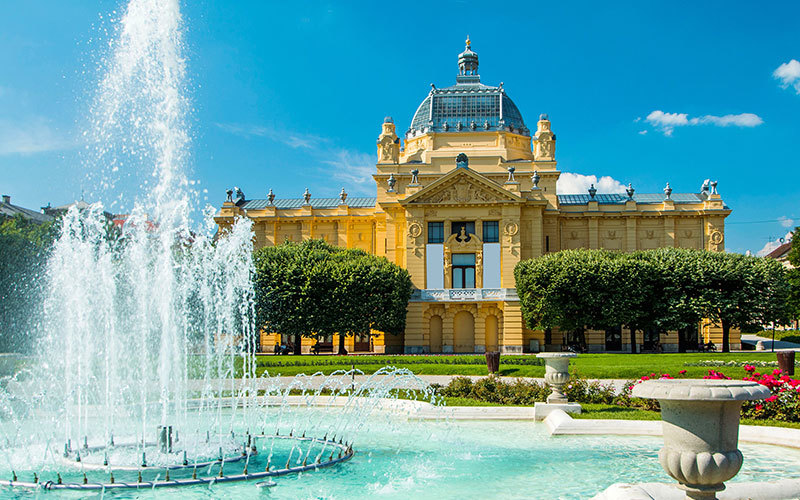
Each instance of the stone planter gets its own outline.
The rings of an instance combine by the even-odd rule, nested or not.
[[[537,420],[542,420],[551,412],[556,409],[560,409],[570,413],[580,413],[581,409],[580,405],[576,403],[568,403],[567,398],[563,392],[563,388],[569,380],[569,359],[578,355],[574,353],[537,353],[537,358],[543,359],[545,363],[545,380],[551,389],[551,393],[547,398],[547,403],[535,403],[534,418]]]
[[[547,403],[563,404],[567,403],[567,399],[563,392],[563,388],[569,380],[569,359],[578,355],[574,353],[539,353],[536,358],[542,358],[545,363],[545,380],[553,392],[547,398]]]
[[[687,499],[715,499],[717,492],[726,488],[723,483],[736,475],[740,469],[743,461],[742,453],[738,449],[738,436],[740,413],[742,401],[764,399],[771,394],[766,387],[754,382],[744,381],[704,379],[692,380],[670,380],[648,380],[634,387],[631,396],[658,400],[661,406],[664,446],[659,453],[659,461],[666,472],[680,483],[680,487],[686,491]]]

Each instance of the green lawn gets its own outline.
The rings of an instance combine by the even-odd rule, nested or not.
[[[383,356],[336,356],[332,355],[276,356],[258,356],[258,373],[266,371],[271,375],[294,375],[302,373],[310,374],[319,371],[327,374],[337,370],[348,370],[353,366],[370,375],[385,365],[407,368],[416,374],[435,375],[488,375],[483,355]],[[572,374],[586,378],[635,379],[651,373],[669,373],[677,377],[679,370],[686,370],[686,377],[699,378],[707,374],[709,369],[716,369],[733,378],[742,378],[745,374],[743,367],[725,366],[719,367],[697,366],[686,366],[686,363],[696,363],[701,361],[718,360],[726,362],[775,361],[775,353],[762,353],[748,352],[740,353],[637,354],[582,354],[570,361]],[[509,355],[501,357],[500,375],[515,377],[542,377],[545,369],[534,355]],[[760,372],[772,369],[759,367]]]

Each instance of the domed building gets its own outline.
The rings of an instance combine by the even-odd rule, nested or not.
[[[381,334],[348,340],[348,350],[378,352],[425,353],[478,353],[494,350],[513,353],[559,350],[579,340],[567,332],[529,330],[524,326],[512,270],[520,260],[534,258],[564,249],[597,248],[625,251],[663,247],[703,248],[716,251],[724,250],[724,219],[731,212],[717,192],[715,183],[706,182],[699,193],[673,193],[668,184],[663,193],[641,194],[629,185],[626,194],[599,193],[592,185],[584,194],[558,194],[555,187],[560,174],[556,160],[556,137],[547,114],[541,114],[532,133],[502,83],[494,87],[480,82],[478,57],[467,40],[465,49],[459,56],[455,86],[432,88],[418,107],[402,140],[391,117],[385,118],[377,141],[376,196],[372,198],[348,197],[344,188],[338,198],[315,198],[306,190],[302,198],[277,198],[272,192],[264,199],[249,199],[239,190],[230,192],[216,219],[220,227],[230,224],[237,215],[252,218],[258,247],[320,237],[335,245],[362,249],[385,257],[409,270],[416,289],[409,304],[406,331],[400,336]],[[637,343],[643,350],[662,351],[697,350],[698,340],[720,343],[720,329],[706,326],[700,331],[639,333]],[[586,347],[593,352],[629,351],[629,333],[619,329],[584,332]],[[262,348],[271,350],[280,333],[263,332]],[[337,346],[335,339],[318,339],[325,346]],[[732,333],[731,344],[739,344],[739,337]],[[307,351],[315,341],[308,338]]]

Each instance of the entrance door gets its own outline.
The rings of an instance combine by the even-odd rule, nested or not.
[[[698,326],[693,326],[679,330],[678,334],[679,346],[678,344],[679,352],[684,353],[688,351],[697,351],[699,343],[698,334]]]
[[[498,351],[498,318],[494,315],[490,315],[486,317],[485,326],[485,344],[486,351]]]
[[[371,352],[371,337],[368,333],[364,335],[356,335],[354,338],[354,351],[361,352]]]
[[[605,334],[605,351],[622,351],[622,334],[621,327],[614,327],[616,328],[606,329]]]
[[[469,311],[459,311],[454,318],[454,352],[459,353],[474,353],[474,317]]]
[[[429,348],[431,353],[442,353],[443,321],[440,315],[435,315],[430,318],[429,332],[430,336],[429,341]]]

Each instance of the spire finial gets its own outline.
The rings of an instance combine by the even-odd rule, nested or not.
[[[465,42],[467,50],[468,49],[470,49],[471,45],[471,43],[469,35],[468,34]]]

